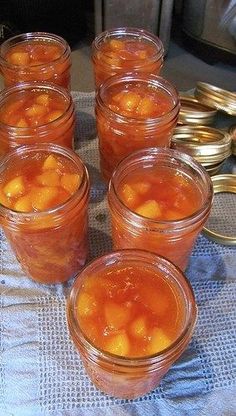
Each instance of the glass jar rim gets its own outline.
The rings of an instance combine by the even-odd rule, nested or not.
[[[27,137],[27,132],[32,131],[36,131],[39,133],[47,128],[57,124],[64,120],[65,115],[71,108],[71,112],[75,111],[72,97],[68,90],[63,87],[59,85],[47,82],[33,81],[22,81],[22,82],[15,84],[9,86],[3,89],[0,93],[0,107],[4,104],[6,99],[10,98],[13,95],[18,93],[22,94],[24,90],[30,90],[35,91],[40,90],[51,90],[59,96],[63,96],[67,102],[67,106],[64,111],[64,113],[54,120],[45,124],[41,124],[37,126],[31,127],[18,127],[13,125],[9,125],[1,121],[0,122],[0,128],[7,128],[13,131],[17,130],[18,134],[22,135]]]
[[[21,33],[7,39],[0,45],[0,64],[1,64],[10,68],[21,70],[38,67],[39,69],[42,68],[47,67],[63,59],[65,59],[70,55],[71,51],[70,47],[66,40],[60,36],[49,32],[45,32],[31,32]],[[47,63],[43,63],[29,66],[25,65],[20,65],[12,64],[7,61],[4,56],[4,51],[6,52],[11,47],[17,44],[24,43],[28,41],[46,40],[48,39],[51,41],[57,42],[58,44],[63,45],[64,48],[61,55],[54,60]]]
[[[147,361],[150,365],[160,363],[164,360],[171,358],[172,351],[178,350],[186,340],[193,332],[197,319],[197,307],[193,290],[188,280],[182,271],[165,257],[149,251],[138,249],[122,249],[105,254],[89,262],[76,277],[70,292],[67,304],[67,318],[72,337],[74,336],[79,343],[89,350],[94,357],[98,356],[108,363],[111,359],[115,364],[123,366],[141,367],[147,365]],[[170,346],[163,350],[154,354],[140,357],[126,357],[115,355],[97,347],[93,342],[89,340],[80,328],[75,311],[75,306],[79,291],[82,281],[86,278],[86,274],[95,266],[98,270],[106,265],[106,260],[108,265],[118,263],[122,261],[122,255],[129,265],[132,258],[136,265],[138,261],[152,267],[157,267],[161,274],[168,273],[168,279],[172,279],[178,287],[185,299],[188,309],[186,313],[186,321],[184,327],[178,337]],[[98,264],[104,262],[99,266]]]
[[[4,165],[12,163],[15,157],[20,157],[25,158],[26,154],[41,152],[49,153],[50,151],[65,157],[70,160],[81,169],[82,173],[81,182],[78,189],[63,203],[55,206],[47,210],[43,211],[19,212],[0,204],[0,216],[12,220],[17,219],[18,222],[26,223],[31,220],[43,218],[49,215],[56,215],[59,217],[64,208],[71,209],[77,204],[77,198],[80,202],[88,191],[89,185],[89,175],[87,169],[79,155],[70,149],[63,146],[51,143],[43,143],[39,144],[23,145],[12,150],[0,159],[0,176],[4,169]]]
[[[174,149],[154,147],[156,148],[150,148],[140,149],[127,156],[119,162],[114,170],[108,186],[108,202],[111,208],[110,200],[111,194],[115,195],[116,202],[120,210],[125,210],[126,216],[122,215],[122,220],[129,223],[135,223],[135,227],[145,228],[147,225],[150,230],[156,231],[156,229],[161,229],[167,231],[171,231],[173,227],[175,231],[180,231],[195,223],[200,218],[204,217],[210,208],[213,200],[213,185],[210,177],[202,165],[189,155]],[[170,161],[171,162],[179,160],[187,167],[192,169],[200,175],[204,180],[205,184],[204,189],[206,192],[206,196],[202,205],[199,209],[192,214],[184,218],[169,221],[167,220],[158,220],[144,217],[131,210],[127,207],[119,196],[116,183],[115,182],[118,177],[123,175],[126,167],[130,167],[132,163],[140,163],[151,162],[151,156],[154,162],[158,161],[158,167],[160,164],[160,157],[162,157],[164,162]]]
[[[127,123],[128,120],[131,123],[139,124],[148,123],[148,125],[156,125],[157,122],[161,124],[162,122],[165,123],[169,122],[169,118],[172,119],[178,114],[180,107],[179,95],[177,90],[174,85],[164,78],[160,76],[153,74],[142,74],[138,72],[126,72],[128,73],[114,75],[108,78],[100,85],[96,91],[95,100],[97,104],[107,115],[112,117],[115,116],[117,121],[121,123]],[[141,118],[136,118],[122,115],[117,113],[107,106],[103,98],[104,90],[109,89],[113,85],[121,84],[127,82],[132,83],[141,82],[148,85],[152,84],[154,87],[161,88],[165,93],[169,94],[172,99],[173,107],[165,114],[161,116],[155,117],[151,117],[147,119]]]

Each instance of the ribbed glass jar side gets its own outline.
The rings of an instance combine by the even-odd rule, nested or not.
[[[81,268],[84,264],[87,256],[88,248],[88,212],[89,190],[90,185],[87,169],[77,154],[71,150],[58,145],[48,144],[22,146],[7,154],[0,162],[0,174],[2,175],[8,171],[21,160],[30,166],[31,160],[39,157],[43,155],[53,155],[60,158],[72,166],[74,170],[81,177],[81,182],[78,189],[72,194],[70,198],[63,203],[45,211],[29,212],[18,212],[5,206],[0,204],[0,222],[4,232],[13,250],[23,269],[29,277],[41,283],[54,283],[63,282],[74,276]]]
[[[114,249],[136,248],[140,249],[144,249],[148,247],[149,250],[166,257],[184,271],[187,266],[189,257],[191,253],[197,237],[201,231],[209,215],[212,203],[213,195],[213,191],[211,179],[203,167],[190,156],[172,149],[151,148],[138,151],[121,161],[115,170],[110,181],[108,195],[108,201],[112,224],[112,233]],[[129,175],[138,171],[142,171],[143,175],[143,180],[145,180],[145,168],[149,168],[154,166],[170,169],[177,173],[184,173],[188,179],[198,191],[201,196],[201,201],[200,208],[190,216],[177,220],[164,221],[147,218],[137,214],[126,206],[120,198],[118,189],[121,182]],[[168,184],[166,186],[168,190]]]
[[[141,250],[122,250],[115,252],[109,253],[93,261],[80,273],[75,281],[70,294],[67,305],[67,316],[68,324],[71,336],[79,352],[87,373],[96,386],[106,393],[113,396],[122,398],[131,399],[142,395],[156,388],[163,376],[186,348],[192,336],[197,318],[197,308],[191,286],[181,271],[166,259],[155,254]],[[155,273],[159,273],[167,280],[172,289],[177,291],[179,297],[184,306],[184,315],[182,328],[181,332],[175,342],[164,350],[150,356],[134,358],[116,356],[100,349],[90,341],[81,329],[78,322],[77,309],[78,298],[82,285],[86,283],[86,277],[93,275],[111,265],[118,270],[124,267],[132,267],[133,265],[147,268]]]

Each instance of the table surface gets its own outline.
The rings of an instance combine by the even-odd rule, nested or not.
[[[179,415],[206,415],[227,416],[236,415],[236,255],[236,247],[222,246],[208,240],[201,234],[198,239],[194,248],[186,274],[193,287],[199,309],[199,317],[195,333],[189,347],[178,361],[169,371],[156,390],[139,399],[129,400],[114,399],[98,391],[85,374],[79,355],[70,339],[66,322],[65,309],[66,301],[72,282],[49,286],[37,284],[25,276],[10,249],[2,233],[0,239],[0,308],[1,312],[0,325],[0,416],[35,416],[48,415],[52,416],[105,415],[154,415],[168,416]],[[76,150],[87,165],[91,180],[91,196],[89,208],[89,235],[90,249],[89,260],[111,250],[110,224],[106,201],[106,187],[102,181],[99,172],[98,147],[94,115],[94,94],[73,92],[73,96],[76,108],[77,121],[76,128]],[[223,169],[229,172],[235,171],[236,161],[235,157],[231,157]],[[230,218],[236,205],[234,199],[228,213],[224,213],[225,221]],[[226,124],[233,119],[227,118]]]

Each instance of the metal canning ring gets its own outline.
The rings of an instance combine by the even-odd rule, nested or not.
[[[235,202],[236,198],[236,175],[230,174],[225,174],[223,175],[216,175],[211,178],[213,183],[214,197],[212,209],[209,217],[203,231],[206,237],[215,242],[224,245],[236,245],[236,230],[235,226],[236,204]],[[222,200],[217,202],[216,194],[222,194],[217,196]],[[229,204],[227,207],[227,201]]]
[[[236,115],[236,93],[232,92],[204,82],[198,82],[195,89],[194,94],[196,99],[212,108],[214,108],[224,112],[230,115]]]
[[[178,124],[199,125],[209,125],[213,124],[217,114],[217,110],[210,107],[198,101],[195,97],[182,94],[180,96],[180,110],[178,120]]]

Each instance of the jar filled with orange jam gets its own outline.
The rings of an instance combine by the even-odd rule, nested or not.
[[[130,74],[112,77],[105,81],[97,91],[95,110],[99,144],[101,173],[106,180],[109,179],[115,167],[119,161],[136,150],[149,147],[170,147],[171,139],[175,125],[176,125],[179,112],[179,98],[175,87],[166,80],[160,77],[154,75]]]
[[[87,239],[88,223],[87,213],[89,194],[89,180],[87,170],[80,158],[71,150],[54,144],[40,144],[36,145],[22,146],[8,153],[0,162],[0,223],[11,246],[25,273],[35,281],[46,284],[64,282],[76,275],[86,261],[88,245]]]
[[[4,81],[5,87],[16,83],[27,81],[45,81],[57,84],[65,88],[70,89],[71,51],[68,43],[61,37],[51,33],[41,32],[32,32],[17,35],[6,40],[0,47],[0,68]]]
[[[21,145],[38,143],[49,142],[70,148],[73,148],[74,142],[75,120],[75,110],[72,98],[68,91],[62,87],[47,83],[29,82],[31,83],[22,83],[6,88],[0,92],[0,156],[2,156],[12,149]]]
[[[158,37],[151,33],[142,29],[134,28],[127,28],[125,27],[108,30],[98,35],[92,43],[92,58],[95,82],[96,87],[97,87],[111,76],[128,72],[136,72],[159,74],[163,64],[164,50],[162,42]]]
[[[79,274],[73,285],[68,301],[67,314],[69,330],[75,344],[78,349],[85,368],[89,376],[96,386],[104,392],[115,397],[130,399],[141,396],[156,388],[162,378],[171,366],[185,350],[192,336],[197,318],[197,308],[191,286],[181,271],[166,259],[148,251],[136,250],[122,250],[115,252],[109,253],[93,261]]]
[[[172,149],[151,148],[138,151],[121,161],[114,172],[109,185],[108,201],[112,224],[112,234],[114,249],[120,249],[129,248],[148,249],[167,258],[181,269],[185,270],[196,239],[203,227],[209,215],[212,203],[213,195],[212,182],[206,170],[190,156]]]

